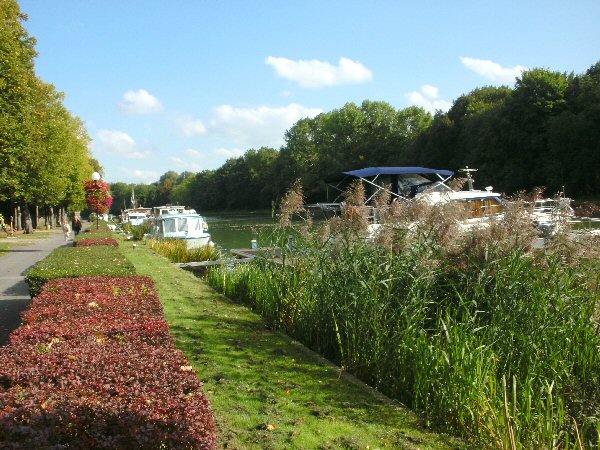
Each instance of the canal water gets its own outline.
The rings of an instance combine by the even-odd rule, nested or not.
[[[232,249],[251,248],[252,244],[252,240],[257,240],[257,246],[264,246],[269,245],[270,241],[269,237],[271,231],[276,223],[277,218],[273,218],[270,211],[257,211],[255,212],[232,212],[208,213],[204,216],[207,221],[212,240],[218,247],[227,252]],[[573,224],[573,230],[587,230],[600,228],[600,219],[596,218]]]
[[[252,240],[258,240],[258,245],[262,245],[260,241],[268,239],[269,234],[276,222],[276,218],[272,218],[271,211],[258,211],[256,212],[238,212],[208,213],[204,216],[207,221],[212,240],[220,248],[227,251],[236,248],[251,248]]]

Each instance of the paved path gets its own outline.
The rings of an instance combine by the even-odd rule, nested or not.
[[[33,240],[31,245],[23,246],[16,246],[10,249],[6,255],[0,257],[0,346],[7,344],[10,333],[21,324],[20,314],[30,303],[29,287],[25,280],[25,272],[33,265],[47,256],[51,251],[60,246],[72,245],[72,241],[65,243],[64,237],[62,233],[50,233],[47,238]]]

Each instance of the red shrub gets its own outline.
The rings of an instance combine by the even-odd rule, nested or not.
[[[112,238],[88,238],[73,242],[75,243],[73,244],[80,247],[87,246],[110,245],[118,247],[118,241]]]
[[[173,345],[152,280],[146,277],[86,277],[50,281],[23,316],[26,324],[12,334],[10,346],[0,348],[0,448],[161,448],[215,448],[215,433],[212,412],[196,374],[182,355]]]
[[[86,277],[57,279],[47,282],[40,294],[35,297],[29,309],[22,314],[23,322],[27,324],[61,319],[70,320],[93,316],[100,313],[113,314],[119,312],[123,314],[139,314],[146,317],[163,318],[163,310],[153,283],[149,277],[135,276],[136,277],[115,276],[113,277]]]

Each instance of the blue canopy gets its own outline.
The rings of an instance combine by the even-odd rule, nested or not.
[[[342,172],[343,174],[362,178],[371,177],[379,175],[404,175],[427,174],[437,174],[448,177],[452,176],[454,172],[447,170],[433,169],[421,167],[369,167],[352,171]]]

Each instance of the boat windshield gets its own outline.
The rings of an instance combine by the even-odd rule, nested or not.
[[[166,233],[172,233],[176,232],[176,223],[175,219],[166,219],[162,221],[163,232]]]
[[[177,222],[177,227],[179,232],[187,232],[188,230],[188,219],[186,218],[179,218]]]
[[[176,233],[174,232],[184,233],[196,231],[203,231],[203,223],[202,219],[195,217],[174,217],[172,218],[166,218],[162,221],[163,231],[165,233]]]

